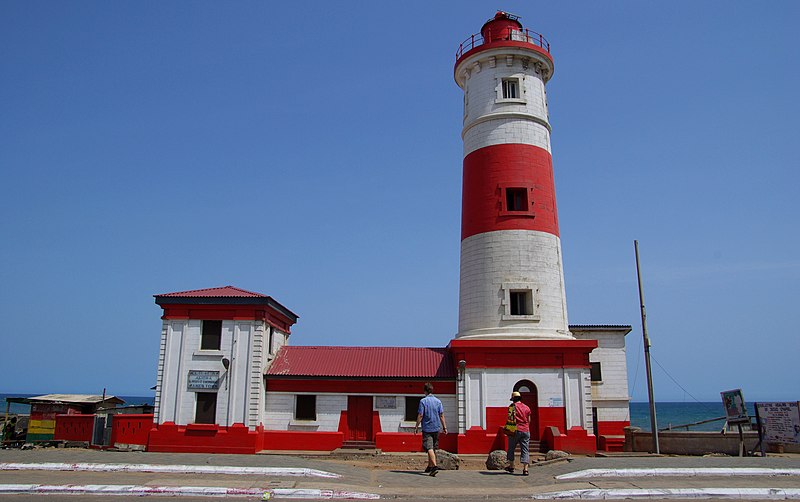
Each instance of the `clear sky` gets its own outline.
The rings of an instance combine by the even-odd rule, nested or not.
[[[800,2],[683,1],[661,2],[404,2],[0,1],[0,165],[2,184],[0,235],[1,392],[61,392],[148,395],[155,382],[161,313],[151,295],[229,284],[270,295],[300,315],[291,344],[446,346],[457,330],[460,221],[462,95],[452,77],[455,49],[499,8],[520,15],[526,27],[544,34],[551,41],[556,73],[548,85],[554,162],[570,321],[574,324],[632,324],[627,340],[631,396],[646,400],[633,240],[640,242],[657,401],[719,400],[719,391],[742,387],[746,400],[799,400],[797,305],[800,295],[799,168],[800,66],[797,54]]]

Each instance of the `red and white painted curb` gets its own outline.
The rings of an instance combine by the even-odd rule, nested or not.
[[[341,477],[339,474],[307,468],[250,467],[198,465],[169,465],[147,464],[114,464],[92,463],[0,463],[0,471],[19,470],[100,472],[141,472],[164,473],[197,474],[259,475],[266,476],[289,476],[335,478]]]
[[[149,495],[176,496],[251,497],[257,497],[264,501],[273,498],[298,499],[344,499],[373,500],[381,498],[377,494],[336,490],[312,489],[273,489],[181,486],[108,485],[53,485],[31,484],[0,484],[0,495],[11,494],[65,495],[70,494],[117,495],[145,496]]]
[[[739,477],[756,476],[776,477],[781,476],[800,476],[800,469],[796,468],[624,468],[622,469],[588,469],[556,476],[557,480],[592,478],[641,477],[672,477],[735,476]]]
[[[534,494],[532,499],[543,500],[568,499],[594,500],[649,499],[701,499],[705,498],[747,500],[800,500],[800,488],[693,488],[689,489],[598,489],[568,490],[557,492]]]

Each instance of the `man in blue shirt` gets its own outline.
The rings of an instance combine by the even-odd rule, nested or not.
[[[425,397],[420,400],[414,434],[422,423],[422,440],[423,448],[427,451],[428,459],[428,466],[424,471],[432,476],[436,475],[439,469],[436,463],[436,458],[435,451],[438,447],[438,441],[439,431],[441,430],[443,434],[447,434],[447,429],[441,401],[433,395],[433,385],[427,382],[424,386]]]

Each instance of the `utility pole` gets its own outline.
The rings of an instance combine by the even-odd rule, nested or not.
[[[643,339],[647,379],[652,437],[652,446],[654,453],[660,454],[658,436],[656,413],[652,381],[652,377],[650,357],[650,343],[648,335],[646,320],[646,313],[643,295],[642,281],[640,269],[638,240],[634,240],[635,253],[639,295],[642,324]]]

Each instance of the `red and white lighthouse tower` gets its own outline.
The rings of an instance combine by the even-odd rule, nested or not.
[[[532,439],[550,447],[561,446],[573,451],[594,451],[590,352],[598,346],[598,341],[576,338],[569,330],[550,143],[550,127],[545,87],[555,68],[548,43],[542,36],[524,29],[517,16],[500,11],[460,46],[456,56],[455,80],[464,93],[463,141],[464,145],[460,288],[458,333],[449,346],[459,371],[458,400],[459,452],[481,452],[496,436],[497,427],[502,424],[510,392],[519,391],[533,412]]]
[[[462,134],[464,143],[460,294],[458,338],[547,339],[571,339],[568,323],[550,144],[550,130],[545,85],[553,73],[553,62],[547,41],[540,35],[524,30],[517,17],[503,12],[499,12],[482,26],[479,46],[473,37],[461,46],[455,68],[455,80],[464,92],[464,122]]]

